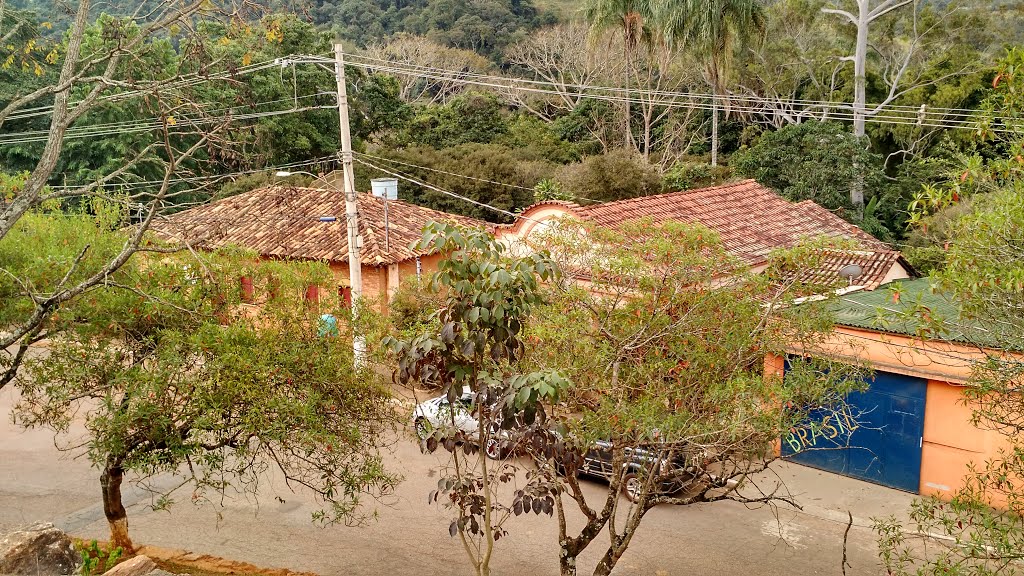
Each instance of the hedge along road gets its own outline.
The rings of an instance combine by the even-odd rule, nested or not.
[[[183,549],[271,567],[325,574],[445,576],[472,572],[459,542],[448,535],[449,513],[442,507],[427,504],[427,493],[435,488],[441,462],[436,455],[422,455],[414,441],[396,441],[386,463],[406,478],[392,497],[375,505],[380,516],[361,527],[321,527],[311,522],[312,501],[303,494],[291,494],[277,478],[256,502],[239,497],[226,500],[224,508],[180,502],[167,512],[148,509],[149,495],[133,486],[125,495],[132,537],[136,543]],[[731,502],[680,507],[661,506],[649,512],[615,574],[808,574],[839,574],[846,512],[839,513],[838,506],[851,506],[858,521],[849,535],[847,574],[881,574],[873,532],[865,526],[874,510],[887,514],[906,508],[909,495],[787,463],[779,470],[808,512],[780,509],[777,516],[767,508],[751,510]],[[105,539],[108,534],[100,503],[98,475],[85,458],[73,459],[55,449],[52,434],[41,430],[23,432],[4,418],[0,424],[0,532],[38,521],[49,521],[79,537]],[[516,517],[508,526],[511,534],[497,543],[493,574],[557,574],[556,520],[547,516]],[[604,538],[598,538],[580,558],[580,574],[589,573],[599,558]],[[0,392],[0,413],[8,415],[16,395],[10,387]],[[596,481],[585,483],[595,501],[605,487]],[[169,478],[159,482],[171,486]]]

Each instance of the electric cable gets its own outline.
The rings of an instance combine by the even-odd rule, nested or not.
[[[574,90],[529,87],[521,84],[528,84],[551,87],[557,85],[545,81],[504,77],[392,62],[367,56],[346,54],[356,60],[346,64],[373,71],[507,90],[512,89],[541,94],[585,98],[617,102],[651,103],[629,95],[638,93],[664,97],[698,99],[702,102],[657,102],[658,106],[698,109],[715,109],[717,100],[723,102],[723,107],[732,110],[759,114],[772,113],[772,108],[766,99],[752,96],[703,94],[698,93],[658,91],[612,87],[567,84],[563,86]],[[882,111],[873,114],[869,109],[865,116],[866,120],[875,123],[937,128],[976,129],[976,123],[970,116],[979,112],[971,109],[923,107],[891,104],[887,104]],[[823,112],[830,111],[830,117],[842,120],[852,120],[855,116],[851,103],[793,99],[783,102],[804,104],[808,108],[821,108]],[[326,64],[334,60],[309,55],[303,62]],[[996,127],[993,132],[1012,132],[1011,128]],[[588,93],[582,90],[607,92],[603,94]],[[866,108],[877,108],[878,104],[866,104]],[[958,120],[949,116],[961,116],[965,119]],[[736,101],[753,103],[744,106]],[[374,64],[365,60],[379,62]]]

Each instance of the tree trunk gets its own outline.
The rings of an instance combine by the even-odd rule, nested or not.
[[[121,486],[124,474],[120,460],[113,458],[108,458],[106,466],[100,477],[104,512],[110,528],[111,536],[110,544],[114,547],[121,547],[125,553],[134,553],[134,547],[128,534],[128,525],[127,514],[122,502]]]
[[[630,81],[632,62],[632,50],[627,46],[626,49],[626,57],[624,78],[625,98],[623,105],[624,115],[624,120],[625,144],[627,148],[635,149],[631,123],[631,112],[630,89],[631,81]]]
[[[854,132],[856,136],[861,137],[865,135],[866,98],[866,59],[868,47],[868,30],[870,22],[869,6],[867,0],[858,0],[859,10],[854,60],[855,72],[854,115]]]
[[[577,559],[575,555],[570,555],[565,548],[562,548],[560,552],[560,576],[577,576],[577,570],[576,565]]]
[[[59,159],[65,132],[68,126],[69,109],[68,105],[72,88],[71,80],[74,75],[88,19],[90,4],[89,0],[80,0],[77,15],[68,35],[69,40],[64,54],[65,60],[57,84],[66,88],[55,93],[50,126],[45,144],[35,168],[25,183],[21,192],[16,195],[12,201],[5,204],[0,212],[0,239],[4,238],[14,227],[18,220],[35,205],[48,179],[54,170]]]
[[[595,568],[594,572],[594,576],[609,576],[617,563],[621,555],[624,550],[620,551],[619,546],[610,546],[601,560]]]
[[[855,88],[853,108],[854,122],[854,135],[862,139],[865,135],[866,111],[866,59],[868,48],[868,32],[870,21],[870,8],[868,0],[858,0],[858,11],[857,34],[854,59],[855,73]],[[861,212],[864,205],[864,178],[856,163],[854,180],[851,184],[851,203],[857,212]]]
[[[717,166],[719,142],[719,115],[717,98],[713,98],[712,115],[712,133],[711,156],[711,166]]]

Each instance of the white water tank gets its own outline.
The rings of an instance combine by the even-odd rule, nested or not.
[[[398,200],[398,180],[393,178],[377,178],[371,180],[371,184],[372,194],[377,197],[383,198],[389,200]]]

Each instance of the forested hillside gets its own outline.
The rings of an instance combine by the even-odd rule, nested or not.
[[[929,195],[931,187],[1005,152],[1005,146],[978,129],[974,111],[983,108],[993,87],[996,63],[1024,39],[1024,11],[1020,3],[998,0],[912,3],[884,13],[869,24],[862,97],[856,83],[856,25],[837,12],[851,7],[854,0],[784,0],[723,4],[724,19],[688,12],[690,4],[593,0],[581,4],[544,0],[340,0],[307,2],[280,0],[259,11],[210,7],[187,40],[173,29],[148,37],[117,74],[115,92],[164,78],[225,76],[226,82],[192,81],[174,96],[191,108],[163,116],[171,122],[231,121],[177,167],[170,210],[274,180],[272,168],[287,165],[332,169],[338,142],[331,68],[288,56],[328,57],[333,39],[342,38],[349,53],[348,76],[360,186],[388,171],[415,179],[402,183],[401,197],[433,207],[499,221],[540,198],[605,201],[753,176],[794,200],[811,199],[887,241],[899,243],[913,259],[938,241],[919,227],[912,206],[942,203]],[[117,171],[109,185],[136,192],[159,178],[166,160],[153,148],[155,100],[132,97],[96,107],[75,120],[50,181],[61,186],[83,185]],[[1,23],[0,104],[56,82],[66,42],[62,34],[73,17],[66,5],[45,0],[7,0]],[[0,125],[0,169],[11,175],[32,169],[46,142],[46,113],[17,113]],[[99,52],[139,32],[148,17],[148,6],[117,1],[95,6],[84,43]],[[53,99],[44,93],[33,105],[44,106]]]

